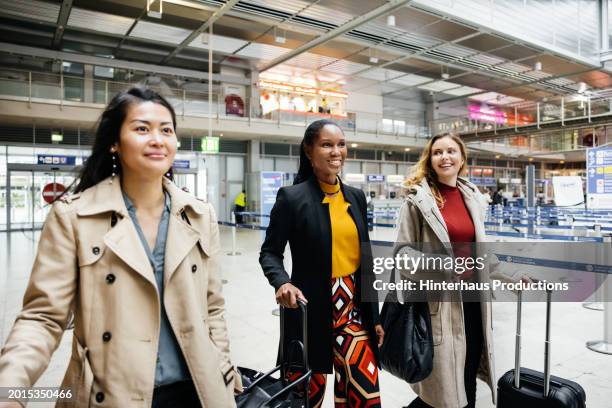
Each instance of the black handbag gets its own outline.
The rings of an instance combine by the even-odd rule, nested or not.
[[[428,302],[409,302],[399,303],[396,291],[390,291],[387,295],[380,315],[381,323],[385,333],[383,343],[380,349],[380,363],[382,368],[397,377],[409,383],[418,382],[428,377],[433,367],[433,341]],[[395,273],[390,274],[393,283]]]

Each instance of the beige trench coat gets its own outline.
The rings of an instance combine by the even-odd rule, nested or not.
[[[464,381],[464,369],[466,353],[463,307],[460,298],[453,301],[429,302],[433,335],[434,351],[433,370],[429,377],[422,381],[411,385],[414,391],[427,403],[436,408],[461,408],[467,405]],[[431,243],[435,245],[442,245],[450,242],[446,225],[427,182],[408,188],[407,199],[401,211],[397,243]],[[478,377],[487,383],[491,389],[494,404],[496,391],[494,378],[491,303],[485,300],[481,305],[484,341]],[[474,224],[477,243],[485,241],[484,219],[486,211],[486,204],[483,197],[474,185],[460,178],[458,185]],[[402,279],[411,279],[412,275],[402,275]]]
[[[160,322],[160,302],[153,270],[123,201],[119,180],[111,184],[108,179],[80,193],[54,204],[42,231],[37,254],[24,298],[23,306],[0,354],[0,387],[30,387],[46,369],[52,354],[57,347],[72,312],[75,318],[71,357],[61,388],[72,388],[76,400],[61,406],[151,407],[153,393]],[[215,214],[211,205],[200,201],[178,188],[168,180],[164,180],[164,187],[171,197],[171,212],[169,221],[164,272],[165,278],[164,303],[168,317],[188,366],[200,400],[206,408],[234,407],[234,381],[238,381],[231,364],[218,265],[219,233]]]

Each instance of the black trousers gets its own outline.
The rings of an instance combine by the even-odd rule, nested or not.
[[[243,215],[241,214],[237,214],[236,213],[235,218],[237,224],[242,224],[243,222]],[[235,205],[235,209],[233,210],[237,213],[240,212],[244,212],[245,208],[244,206]]]
[[[480,363],[480,360],[484,344],[484,339],[482,327],[482,319],[480,303],[476,302],[463,302],[466,342],[466,357],[464,373],[465,390],[468,402],[465,408],[474,408],[476,400],[476,386],[477,374]],[[406,408],[433,408],[418,397]]]
[[[189,380],[156,387],[153,395],[152,408],[202,408],[195,388],[193,382]]]

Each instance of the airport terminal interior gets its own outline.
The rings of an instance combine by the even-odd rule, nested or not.
[[[326,118],[341,126],[349,151],[341,173],[342,181],[365,192],[372,241],[395,242],[399,212],[405,197],[404,185],[429,138],[446,132],[460,136],[469,150],[467,176],[490,203],[485,224],[488,239],[499,242],[591,242],[612,249],[612,1],[563,0],[0,0],[0,345],[5,340],[21,305],[43,224],[55,198],[73,185],[81,165],[88,159],[99,115],[117,92],[138,84],[154,89],[170,101],[177,114],[178,149],[173,168],[175,183],[213,206],[220,222],[222,271],[233,363],[265,372],[275,365],[280,323],[273,289],[264,277],[257,258],[278,188],[291,185],[298,169],[300,142],[309,123]],[[588,408],[612,407],[612,280],[601,272],[599,289],[582,302],[555,302],[552,306],[551,374],[578,382],[586,391]],[[493,303],[496,379],[514,367],[516,302]],[[542,371],[544,363],[545,304],[536,302],[523,304],[522,366]],[[416,397],[409,385],[382,370],[380,377],[383,407],[405,407]],[[69,361],[72,332],[68,330],[37,386],[58,386]],[[479,381],[477,408],[493,408],[489,387]],[[247,198],[243,213],[235,214],[235,198],[244,190]],[[333,407],[333,387],[328,384],[324,407]],[[289,250],[284,263],[291,268]]]

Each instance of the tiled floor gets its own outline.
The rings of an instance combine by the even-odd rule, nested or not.
[[[257,261],[261,235],[259,231],[239,230],[237,234],[237,245],[241,254],[235,257],[223,253],[224,277],[228,282],[224,287],[233,362],[237,364],[262,370],[269,369],[274,365],[278,338],[278,318],[271,313],[276,307],[272,290],[263,275]],[[612,405],[612,356],[591,352],[585,346],[585,341],[602,338],[603,332],[603,313],[586,309],[577,303],[554,303],[553,309],[552,331],[553,335],[552,354],[552,373],[579,382],[586,390],[588,408],[608,408]],[[9,234],[0,233],[0,340],[4,341],[21,304],[21,300],[35,253],[38,234],[17,232]],[[494,308],[495,362],[498,377],[513,366],[514,358],[515,303],[495,303]],[[530,303],[523,306],[523,366],[541,370],[543,366],[544,303]],[[411,401],[414,395],[407,384],[383,372],[380,379],[384,407],[401,407]],[[58,386],[66,366],[70,349],[70,332],[68,332],[37,385]],[[489,390],[484,383],[478,383],[478,408],[492,407]],[[224,248],[231,248],[231,235],[229,229],[222,227],[222,243]],[[333,390],[328,386],[324,407],[333,407]],[[392,238],[388,231],[378,231],[375,238],[383,240]],[[29,406],[43,407],[48,405],[40,403]]]

